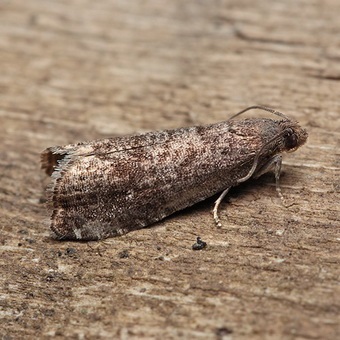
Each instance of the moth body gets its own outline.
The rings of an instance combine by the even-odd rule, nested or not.
[[[276,160],[283,152],[294,151],[307,140],[307,132],[296,123],[288,119],[276,120],[265,118],[253,118],[240,120],[230,120],[206,126],[200,126],[106,139],[48,148],[42,154],[42,167],[52,178],[48,191],[48,203],[52,210],[51,221],[51,228],[58,239],[85,240],[95,240],[119,235],[148,226],[174,213],[236,185],[249,178],[257,176],[272,169],[272,160]]]

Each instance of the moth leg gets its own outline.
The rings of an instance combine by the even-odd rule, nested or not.
[[[220,204],[224,198],[227,194],[230,189],[231,188],[226,188],[215,202],[215,204],[213,210],[213,215],[215,222],[217,226],[218,227],[222,227],[222,225],[218,216],[218,208]]]
[[[265,164],[260,168],[256,170],[255,174],[253,176],[255,179],[258,178],[265,173],[270,172],[268,171],[274,170],[276,185],[276,190],[278,194],[283,203],[284,200],[279,183],[279,178],[280,178],[282,162],[282,156],[280,155],[275,155]]]

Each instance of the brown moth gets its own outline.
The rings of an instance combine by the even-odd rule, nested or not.
[[[217,212],[218,206],[230,188],[251,178],[256,178],[269,171],[274,169],[279,195],[280,191],[278,184],[283,152],[292,152],[305,143],[308,135],[303,128],[280,112],[261,106],[252,106],[238,113],[227,121],[205,126],[196,126],[129,136],[104,139],[62,146],[49,147],[42,154],[42,168],[53,179],[48,189],[48,204],[52,209],[51,228],[58,239],[82,240],[96,240],[119,235],[147,226],[213,195],[222,192],[214,207],[213,213],[216,224],[221,225]],[[281,117],[280,121],[264,118],[249,118],[241,120],[233,120],[236,116],[251,109],[262,109]]]

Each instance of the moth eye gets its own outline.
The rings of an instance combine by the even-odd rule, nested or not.
[[[289,128],[290,129],[287,129],[285,136],[285,145],[287,149],[293,149],[297,147],[298,141],[296,135],[293,130]]]

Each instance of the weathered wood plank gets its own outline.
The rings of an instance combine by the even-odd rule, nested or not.
[[[250,338],[335,339],[339,334],[339,274],[340,106],[338,96],[340,88],[339,2],[335,0],[319,1],[208,1],[52,1],[0,1],[0,163],[1,335],[14,338],[59,337],[112,338]],[[221,207],[222,230],[215,229],[211,214],[214,200],[209,200],[149,228],[103,242],[84,243],[56,242],[49,237],[47,213],[41,201],[44,178],[39,169],[39,152],[49,146],[102,137],[220,121],[251,104],[262,104],[274,107],[299,121],[310,133],[308,144],[296,153],[285,156],[282,189],[289,207],[284,207],[276,195],[272,175],[267,175],[233,190]],[[196,253],[190,249],[198,235],[209,244],[206,250]]]

